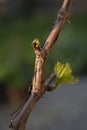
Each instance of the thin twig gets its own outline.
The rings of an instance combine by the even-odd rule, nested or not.
[[[46,48],[47,52],[48,54],[52,49],[54,45],[54,43],[55,43],[57,39],[64,24],[67,20],[69,15],[69,11],[72,1],[73,0],[64,0],[63,4],[61,8],[58,13],[57,18],[51,31],[48,37],[45,42],[44,47],[45,50]]]
[[[49,77],[45,82],[45,86],[46,86],[52,83],[52,82],[55,78],[56,76],[54,70]]]
[[[46,84],[47,86],[47,82],[50,83],[51,81],[51,79],[46,82],[44,84],[44,70],[45,64],[48,54],[52,49],[54,45],[55,41],[56,41],[63,26],[67,19],[69,10],[72,0],[64,0],[63,4],[58,14],[57,18],[53,27],[49,35],[44,44],[43,48],[40,48],[42,47],[35,45],[37,44],[33,42],[32,44],[36,57],[35,62],[34,75],[32,83],[32,88],[30,97],[27,99],[25,103],[22,107],[19,113],[15,118],[11,120],[10,124],[10,128],[13,128],[15,130],[25,130],[26,123],[29,116],[32,110],[35,105],[44,94],[47,90],[47,87],[45,86]],[[48,84],[48,86],[50,85]]]

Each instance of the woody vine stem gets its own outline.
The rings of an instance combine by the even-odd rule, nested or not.
[[[26,124],[31,112],[35,105],[39,100],[45,93],[46,91],[50,91],[51,89],[50,84],[53,80],[55,77],[55,73],[53,72],[47,80],[47,81],[44,82],[44,70],[46,61],[49,53],[53,48],[56,41],[57,40],[61,30],[64,24],[68,19],[70,6],[71,6],[72,0],[64,0],[61,8],[58,13],[57,18],[52,29],[47,38],[42,48],[41,49],[40,45],[37,45],[36,41],[34,41],[32,42],[32,46],[34,50],[35,54],[36,57],[35,62],[34,74],[32,82],[30,95],[28,97],[23,105],[19,110],[12,120],[11,119],[9,127],[14,129],[15,130],[25,130]]]

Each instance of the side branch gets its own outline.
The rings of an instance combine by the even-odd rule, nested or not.
[[[55,78],[56,78],[55,72],[53,71],[49,77],[45,82],[45,86],[47,86],[51,83],[52,83]]]
[[[72,0],[64,0],[64,2],[59,12],[58,11],[58,15],[53,27],[49,35],[44,44],[44,49],[48,50],[47,51],[48,54],[52,49],[54,45],[54,44],[56,41],[62,28],[62,27],[68,18],[69,14],[69,10],[71,5]]]

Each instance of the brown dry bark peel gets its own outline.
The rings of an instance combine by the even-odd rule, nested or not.
[[[35,105],[44,94],[47,91],[49,91],[49,85],[53,80],[55,77],[54,71],[51,75],[47,80],[48,81],[44,82],[44,73],[45,63],[47,59],[47,57],[50,51],[52,50],[55,43],[65,22],[66,22],[68,17],[69,11],[72,1],[73,0],[64,0],[63,3],[63,4],[61,8],[58,13],[57,18],[52,29],[47,38],[42,48],[40,46],[36,46],[36,43],[33,42],[32,45],[33,48],[35,53],[36,58],[35,59],[35,63],[34,74],[32,84],[31,94],[27,99],[23,105],[20,109],[18,113],[10,122],[10,123],[9,127],[14,129],[15,130],[25,130],[26,124],[30,114],[32,110]]]

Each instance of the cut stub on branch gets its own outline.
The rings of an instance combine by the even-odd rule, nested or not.
[[[44,81],[43,83],[44,75],[44,69],[45,65],[44,67],[45,63],[45,62],[47,58],[47,53],[45,49],[40,47],[39,44],[38,46],[36,42],[35,39],[33,43],[32,41],[32,46],[33,46],[36,58],[35,57],[35,62],[34,75],[32,85],[32,93],[36,93],[34,92],[39,93],[40,93],[41,90],[43,86]]]

